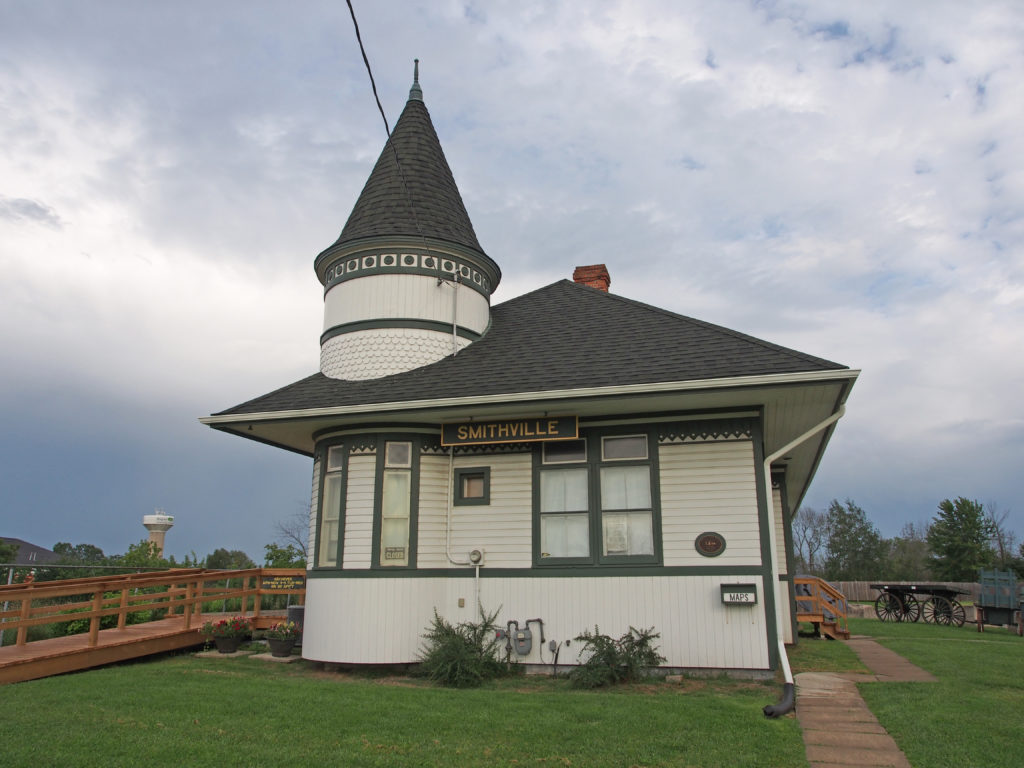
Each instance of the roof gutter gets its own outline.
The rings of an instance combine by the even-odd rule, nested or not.
[[[246,413],[219,414],[198,418],[201,423],[212,426],[244,422],[273,421],[416,410],[524,402],[534,403],[567,399],[719,389],[730,389],[837,381],[856,379],[861,371],[852,369],[755,376],[719,378],[690,381],[663,382],[602,387],[477,395],[448,398],[377,403],[360,403],[356,405]]]
[[[794,680],[786,651],[783,625],[782,604],[783,597],[780,593],[779,568],[776,529],[774,521],[774,509],[771,478],[771,464],[791,450],[838,421],[845,413],[845,405],[840,405],[837,411],[827,418],[764,459],[763,470],[766,503],[771,513],[768,526],[771,567],[769,575],[772,580],[771,586],[774,592],[778,651],[785,681],[783,697],[776,704],[766,706],[763,710],[766,717],[776,718],[795,709],[795,697]]]

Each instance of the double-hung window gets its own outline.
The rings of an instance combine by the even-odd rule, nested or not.
[[[650,465],[648,461],[647,435],[605,437],[601,437],[602,463],[599,469],[600,477],[602,539],[602,555],[606,557],[623,556],[651,556],[655,555]]]
[[[320,529],[318,536],[319,546],[317,566],[337,566],[338,558],[340,527],[340,515],[342,503],[344,451],[342,446],[333,446],[327,449],[321,502]]]
[[[379,566],[410,566],[410,538],[412,499],[412,443],[389,441],[385,443],[384,464],[381,487]]]
[[[656,491],[652,486],[654,474],[647,434],[600,435],[592,434],[578,440],[542,443],[536,474],[536,552],[538,564],[565,565],[655,563],[660,555],[660,537],[657,532]]]

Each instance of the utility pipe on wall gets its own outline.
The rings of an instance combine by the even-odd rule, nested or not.
[[[783,696],[776,704],[767,706],[763,709],[765,716],[774,718],[787,713],[795,707],[794,681],[785,646],[782,610],[782,601],[780,594],[779,567],[776,528],[774,522],[775,513],[771,479],[771,464],[778,459],[816,434],[838,421],[845,413],[845,405],[841,405],[836,412],[792,441],[765,458],[763,465],[766,499],[769,511],[769,537],[772,587],[775,597],[776,626],[778,651],[783,670],[785,683]]]

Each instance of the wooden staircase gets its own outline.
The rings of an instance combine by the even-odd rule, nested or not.
[[[850,635],[847,622],[848,606],[845,596],[828,582],[816,577],[795,577],[794,582],[795,602],[797,621],[813,623],[816,633],[830,639],[849,639]]]

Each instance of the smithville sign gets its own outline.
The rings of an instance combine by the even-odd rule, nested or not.
[[[555,440],[566,440],[578,438],[578,416],[512,420],[485,422],[465,422],[442,424],[442,446],[449,446]]]

